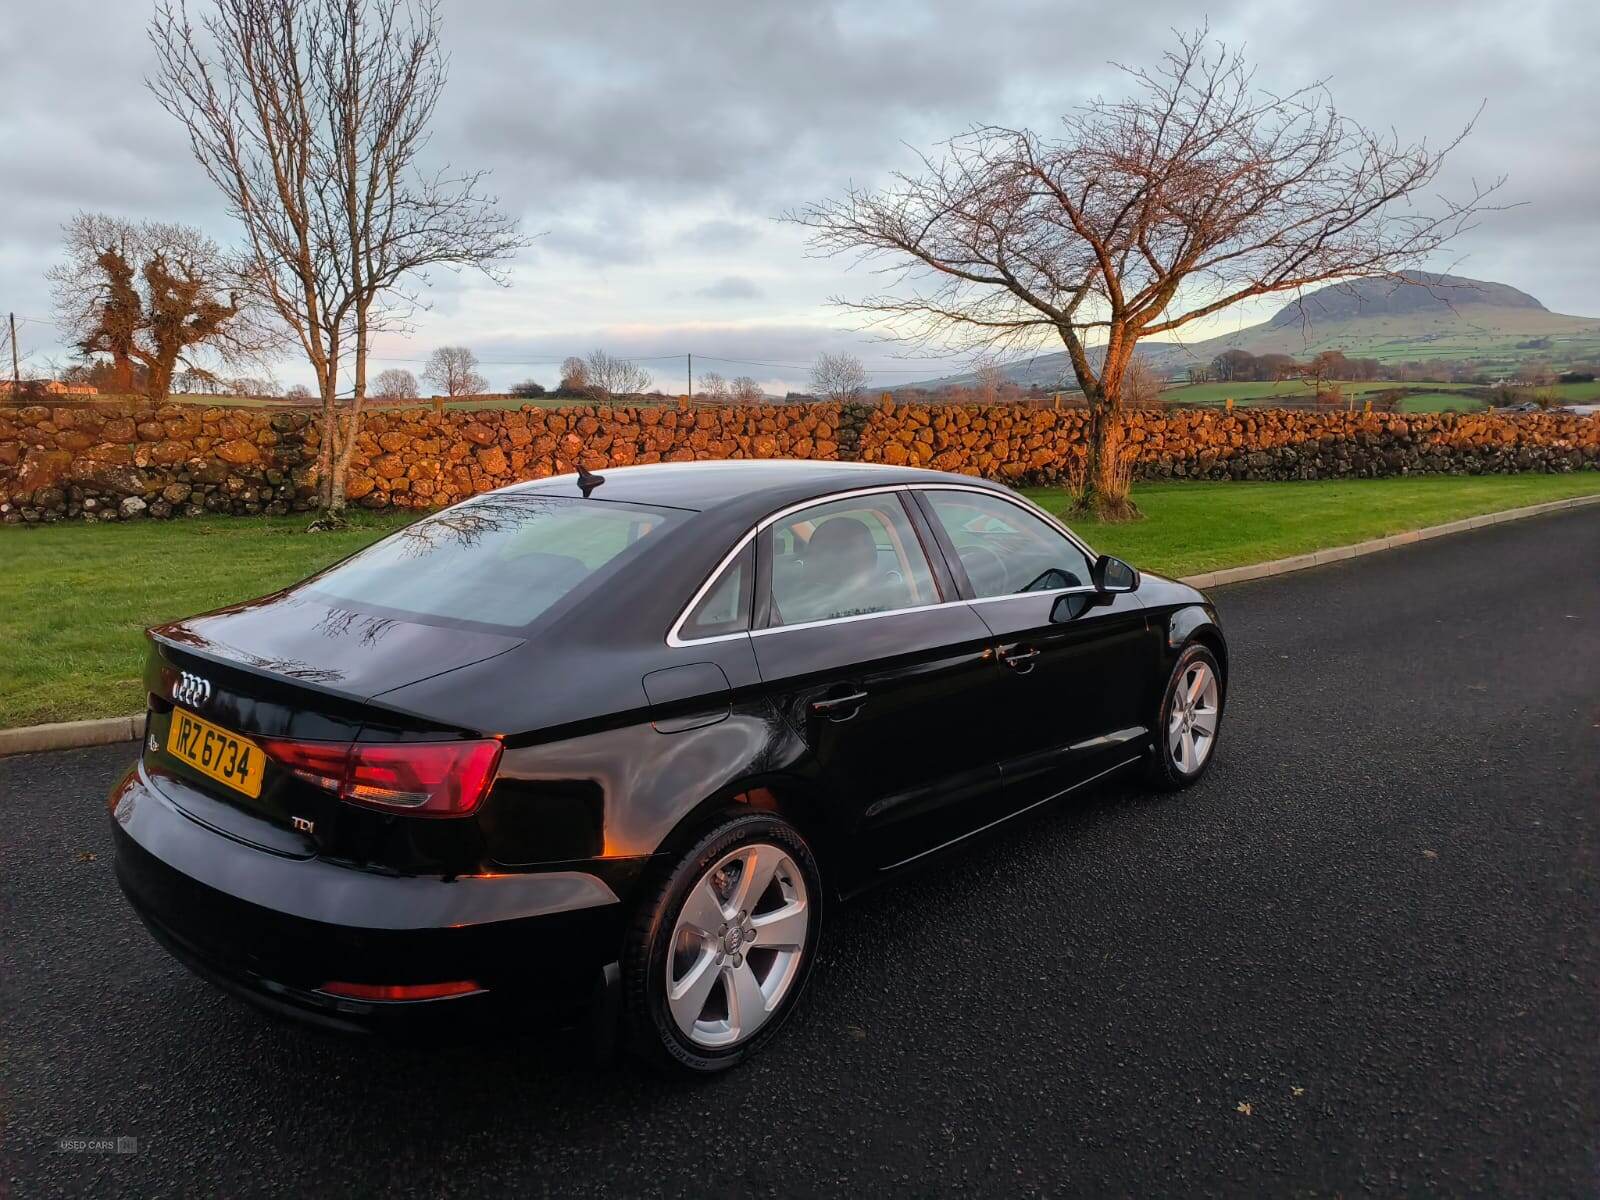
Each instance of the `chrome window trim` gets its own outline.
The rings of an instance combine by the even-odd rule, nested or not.
[[[726,555],[709,574],[684,608],[670,629],[666,641],[669,646],[677,648],[728,641],[750,636],[750,629],[734,632],[687,639],[680,637],[682,628],[725,569],[735,560],[746,547],[756,531],[752,531],[745,534],[731,552]]]
[[[943,601],[936,603],[885,610],[877,612],[853,614],[841,617],[824,618],[790,625],[770,626],[763,629],[750,631],[749,637],[758,637],[790,631],[834,625],[891,616],[927,612],[971,604],[963,598],[953,601]]]
[[[681,611],[665,638],[668,647],[683,648],[749,637],[763,636],[788,630],[812,628],[919,611],[929,611],[963,604],[974,605],[1012,599],[1096,591],[1092,585],[1044,591],[1015,593],[969,600],[963,598],[931,604],[846,616],[689,639],[681,637],[683,625],[725,569],[764,530],[793,513],[842,500],[869,495],[923,491],[950,491],[969,492],[1000,499],[1046,521],[1093,561],[1099,556],[1063,523],[1034,503],[997,489],[969,484],[934,482],[888,484],[824,494],[785,507],[766,516],[746,532],[710,572]],[[858,463],[862,467],[877,465]]]
[[[672,647],[687,647],[709,642],[714,638],[684,639],[681,635],[683,626],[709,589],[732,560],[737,557],[759,533],[787,515],[812,507],[858,496],[905,491],[905,484],[890,484],[831,493],[790,505],[767,516],[746,532],[710,573],[691,598],[669,630],[666,641]],[[717,640],[742,636],[751,636],[761,631],[750,630],[737,634],[716,635]],[[780,626],[779,628],[795,628],[799,626]],[[831,620],[845,620],[851,618],[835,618]],[[859,614],[869,616],[886,614]]]
[[[1041,597],[1047,597],[1074,594],[1092,593],[1098,590],[1091,584],[1055,589],[1008,593],[995,596],[977,598],[965,602],[974,606],[999,602]]]
[[[677,637],[677,631],[675,626],[673,634],[668,637],[668,645],[675,647],[690,647],[749,638],[752,632],[748,630],[729,633],[712,635],[684,640]]]

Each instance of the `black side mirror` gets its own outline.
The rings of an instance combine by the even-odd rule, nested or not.
[[[1093,584],[1098,592],[1110,594],[1132,592],[1138,588],[1140,583],[1140,573],[1129,564],[1117,558],[1102,554],[1093,565],[1091,571]]]

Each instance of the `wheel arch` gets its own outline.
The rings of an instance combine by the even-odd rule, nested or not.
[[[743,813],[768,812],[781,817],[794,826],[810,846],[827,892],[834,897],[840,892],[839,839],[831,823],[818,786],[812,781],[786,774],[760,774],[736,780],[704,799],[682,818],[662,840],[656,854],[671,861],[686,853],[715,823]]]
[[[1229,672],[1228,647],[1214,611],[1209,605],[1193,604],[1174,610],[1167,621],[1167,639],[1169,652],[1175,658],[1190,642],[1197,642],[1205,646],[1216,658],[1221,669],[1223,686],[1226,691]]]

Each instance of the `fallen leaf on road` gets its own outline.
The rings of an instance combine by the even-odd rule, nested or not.
[[[1292,1096],[1296,1098],[1303,1096],[1305,1092],[1305,1087],[1294,1086],[1291,1089]]]
[[[84,851],[78,854],[76,862],[86,863],[95,861],[97,857],[96,853]]]
[[[1240,1101],[1236,1107],[1236,1111],[1242,1115],[1249,1116],[1253,1115],[1253,1106],[1248,1102]]]
[[[847,1024],[845,1028],[847,1032],[853,1040],[861,1041],[865,1039],[867,1035],[865,1029],[857,1025]]]
[[[1437,851],[1429,849],[1423,849],[1422,852],[1423,857],[1429,859],[1436,859],[1439,857]]]

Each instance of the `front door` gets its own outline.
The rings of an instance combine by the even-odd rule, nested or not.
[[[1138,756],[1149,737],[1144,684],[1154,666],[1157,649],[1145,609],[1134,593],[1102,594],[1092,588],[1089,557],[1061,531],[1024,506],[993,492],[930,489],[917,493],[954,555],[953,569],[965,575],[973,606],[995,638],[996,670],[1006,678],[997,709],[1001,766],[1008,807],[1019,808],[1041,801]]]
[[[996,686],[990,630],[973,610],[942,589],[951,587],[941,561],[937,572],[898,491],[883,491],[816,505],[778,520],[760,539],[756,630],[752,638],[761,675],[783,717],[803,740],[835,828],[860,869],[885,868],[909,860],[982,824],[986,807],[999,803],[999,775],[985,694]]]

